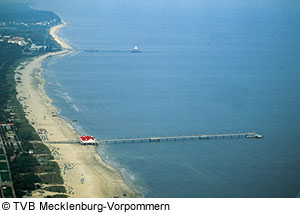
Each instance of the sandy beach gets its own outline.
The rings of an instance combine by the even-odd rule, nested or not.
[[[58,110],[52,105],[52,101],[47,95],[44,89],[45,82],[42,78],[41,74],[43,71],[41,67],[43,60],[51,56],[59,56],[68,54],[73,52],[72,48],[57,35],[60,29],[67,24],[64,23],[51,28],[50,33],[55,40],[61,45],[62,51],[52,53],[48,53],[28,61],[24,62],[16,69],[15,78],[20,78],[21,82],[17,84],[18,99],[23,106],[27,118],[37,132],[39,132],[43,141],[48,147],[52,153],[60,167],[62,175],[67,192],[70,197],[111,197],[118,196],[135,197],[134,191],[125,184],[120,173],[105,163],[97,153],[95,146],[85,146],[77,144],[51,144],[48,142],[63,141],[78,141],[79,135],[69,122],[58,116]]]

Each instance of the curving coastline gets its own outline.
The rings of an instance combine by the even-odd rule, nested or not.
[[[117,196],[122,197],[125,193],[127,197],[136,197],[135,192],[125,184],[121,174],[104,162],[96,151],[95,146],[84,146],[77,144],[49,144],[46,141],[61,141],[77,140],[80,136],[68,121],[58,116],[58,112],[57,108],[53,106],[51,100],[46,93],[44,89],[45,80],[42,78],[41,74],[43,71],[41,67],[44,60],[51,56],[62,56],[73,52],[72,47],[67,44],[62,38],[57,35],[60,29],[66,25],[65,23],[59,25],[55,26],[50,29],[50,33],[57,43],[61,44],[62,51],[51,53],[47,53],[24,62],[15,70],[15,78],[21,78],[21,82],[17,84],[16,88],[19,100],[23,106],[27,118],[36,131],[44,128],[47,132],[47,140],[43,141],[52,152],[60,168],[66,189],[70,197],[110,197]],[[33,196],[39,197],[39,193],[33,193]]]

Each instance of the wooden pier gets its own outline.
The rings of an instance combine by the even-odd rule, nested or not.
[[[131,138],[113,139],[100,139],[98,143],[98,144],[102,145],[109,144],[120,144],[133,143],[154,142],[162,142],[175,141],[196,140],[220,139],[231,138],[262,138],[263,136],[254,132],[248,132],[244,133],[239,133],[219,134],[207,134],[195,135],[175,136],[171,136],[151,137]]]
[[[45,140],[47,141],[29,141],[32,143],[39,143],[54,144],[80,144],[80,141],[79,140],[75,140],[61,141],[51,141]]]
[[[244,133],[239,133],[217,134],[207,134],[193,135],[171,136],[165,136],[149,137],[131,138],[109,139],[101,139],[97,141],[93,144],[88,144],[91,145],[98,145],[115,144],[119,144],[140,143],[162,142],[175,141],[197,140],[221,139],[236,138],[262,138],[263,136],[255,132],[246,132]],[[68,141],[43,141],[44,143],[53,144],[80,144],[82,143],[78,140],[72,140]]]
[[[128,49],[106,49],[90,48],[84,48],[80,49],[75,49],[79,51],[90,52],[97,52],[104,53],[108,52],[113,53],[135,53],[132,50]],[[158,50],[144,50],[140,51],[140,53],[161,53],[164,51]]]

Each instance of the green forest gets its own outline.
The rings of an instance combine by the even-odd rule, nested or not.
[[[30,8],[27,4],[17,4],[0,1],[0,40],[0,68],[0,123],[13,122],[16,128],[17,134],[22,144],[23,152],[16,155],[11,151],[7,151],[8,158],[14,157],[9,160],[16,196],[21,197],[35,189],[40,189],[40,185],[35,184],[62,184],[63,182],[58,165],[54,160],[48,148],[43,143],[33,143],[30,141],[40,141],[40,138],[25,117],[22,106],[17,99],[17,93],[15,88],[16,84],[14,78],[14,71],[22,61],[27,60],[31,58],[51,51],[62,49],[53,39],[49,33],[50,27],[61,22],[59,17],[55,14],[51,12],[34,10]],[[27,41],[31,41],[23,46],[16,44],[9,43],[7,38],[20,37]],[[28,152],[30,149],[34,149],[36,153],[43,154],[48,162],[41,164],[35,155],[29,155]],[[46,49],[35,51],[30,50],[31,44],[45,45]],[[43,25],[36,25],[31,23],[46,22],[51,24]],[[38,175],[42,172],[48,172],[47,177],[42,177]],[[59,187],[58,191],[65,191],[63,188]],[[29,23],[28,25],[20,24],[21,23]],[[13,112],[14,118],[10,117]]]
[[[31,9],[28,4],[19,2],[20,3],[12,3],[9,1],[0,1],[0,5],[1,7],[0,12],[1,22],[16,22],[33,23],[47,21],[55,19],[59,22],[60,22],[60,18],[54,13],[49,11],[42,11]]]

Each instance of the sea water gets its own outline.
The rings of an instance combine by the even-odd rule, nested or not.
[[[69,24],[58,33],[76,50],[73,54],[62,57],[53,57],[44,62],[46,90],[64,118],[78,121],[73,123],[80,133],[98,138],[121,138],[200,134],[211,134],[253,131],[263,135],[264,139],[228,139],[131,144],[99,146],[97,150],[106,162],[121,171],[126,182],[138,192],[147,197],[296,197],[300,191],[300,48],[299,3],[295,1],[276,0],[272,1],[182,1],[159,0],[147,1],[120,1],[116,0],[83,2],[73,0],[65,1],[37,2],[34,7],[55,12]],[[137,44],[143,52],[139,53],[123,52],[131,49]],[[85,52],[84,49],[101,49],[101,52]],[[121,52],[112,52],[112,50],[124,50]]]

